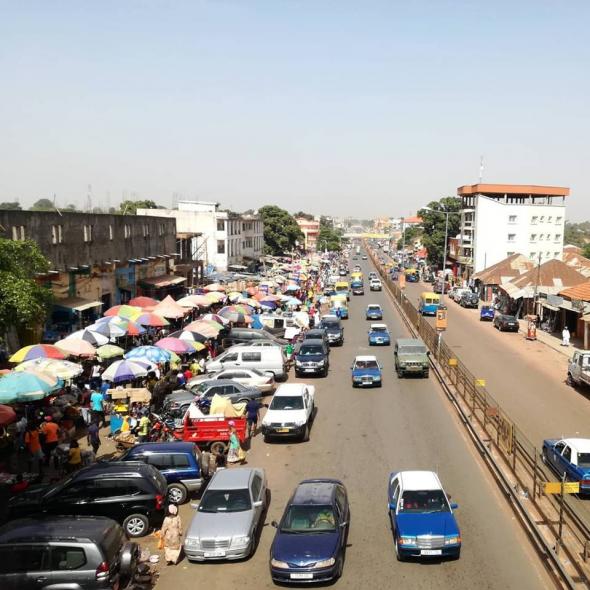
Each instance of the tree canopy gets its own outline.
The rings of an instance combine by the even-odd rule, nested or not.
[[[302,242],[304,237],[294,217],[285,210],[275,205],[268,205],[259,209],[258,213],[264,224],[264,253],[274,255],[283,255],[293,250],[296,246],[298,242]]]
[[[42,254],[37,244],[32,240],[16,241],[0,238],[0,332],[5,333],[13,326],[17,331],[25,327],[42,324],[47,314],[52,298],[51,290],[38,284],[35,278],[35,274],[45,272],[49,269],[50,263]]]
[[[55,211],[55,206],[53,201],[47,198],[41,198],[36,201],[30,208],[31,211]]]
[[[460,214],[458,213],[462,207],[461,199],[454,197],[444,197],[438,201],[432,201],[427,205],[428,209],[422,209],[418,211],[418,214],[423,220],[422,224],[423,232],[422,242],[428,252],[428,260],[430,264],[442,269],[443,252],[444,248],[446,215],[440,211],[454,212],[458,212],[453,214],[448,215],[448,238],[455,237],[458,233],[460,229]]]
[[[4,202],[0,203],[0,210],[22,210],[22,208],[19,202],[18,201],[15,201],[11,202]]]
[[[135,215],[138,209],[156,209],[160,207],[153,201],[149,199],[143,200],[126,200],[121,202],[119,207],[120,213],[125,214],[130,214]]]
[[[334,228],[333,221],[329,218],[322,216],[320,219],[320,228],[317,243],[318,250],[339,251],[341,247],[342,231]]]

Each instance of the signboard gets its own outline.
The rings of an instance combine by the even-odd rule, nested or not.
[[[475,382],[475,386],[481,387],[485,387],[486,385],[486,380],[484,379],[476,379]]]
[[[544,493],[549,495],[550,494],[562,494],[562,485],[563,487],[563,494],[579,494],[580,490],[580,482],[545,482],[544,487]]]
[[[437,330],[446,330],[447,326],[447,309],[443,307],[438,307],[436,314],[435,326]]]
[[[116,400],[121,399],[125,399],[129,398],[130,402],[149,402],[151,399],[151,394],[148,389],[144,388],[121,388],[119,389],[108,389],[107,394],[111,396],[111,399]]]
[[[448,361],[448,365],[451,366],[455,366],[455,368],[458,364],[458,360],[455,358],[449,358]]]
[[[500,411],[497,417],[497,425],[499,445],[507,454],[511,454],[513,452],[514,440],[514,424],[508,419],[504,413]]]

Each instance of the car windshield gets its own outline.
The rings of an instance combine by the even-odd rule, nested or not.
[[[272,410],[300,410],[304,408],[303,403],[303,398],[300,396],[275,396],[271,402],[269,409]]]
[[[375,305],[373,306],[368,306],[368,310],[371,311],[380,311],[380,307]]]
[[[450,508],[444,493],[442,490],[421,490],[417,491],[404,491],[400,502],[399,509],[399,513],[422,513],[449,512]]]
[[[333,532],[336,528],[336,521],[334,512],[331,506],[301,505],[290,506],[281,524],[281,532],[294,534],[301,533],[315,534],[327,532]]]
[[[373,327],[372,329],[371,327],[371,332],[375,333],[377,332],[382,333],[387,332],[387,328],[385,327]]]
[[[261,371],[257,369],[249,369],[249,372],[256,376],[261,377],[266,377],[267,375]]]
[[[251,505],[249,493],[247,489],[232,489],[230,490],[207,490],[203,496],[198,509],[201,512],[214,513],[225,512],[239,512],[246,511],[251,509]]]
[[[302,356],[318,355],[322,354],[322,347],[320,346],[313,346],[305,345],[300,348],[299,354]]]
[[[358,369],[377,369],[378,365],[376,360],[362,360],[360,361],[356,361],[355,368]]]
[[[427,350],[425,346],[421,345],[409,345],[400,347],[399,352],[401,354],[426,354]]]
[[[578,460],[577,462],[579,467],[587,469],[590,468],[590,453],[578,453]]]
[[[508,322],[516,322],[516,317],[514,316],[505,315],[503,319]]]

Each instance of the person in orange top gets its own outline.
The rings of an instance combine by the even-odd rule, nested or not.
[[[40,442],[39,429],[34,425],[30,425],[26,430],[24,442],[29,453],[30,471],[32,471],[32,464],[38,464],[38,470],[40,475],[42,473],[43,457],[44,457]]]
[[[48,465],[52,451],[58,446],[59,440],[59,433],[60,429],[58,425],[51,416],[46,416],[44,422],[41,427],[41,431],[44,436],[43,450],[45,458],[45,465]]]

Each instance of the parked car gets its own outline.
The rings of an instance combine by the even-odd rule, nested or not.
[[[282,347],[278,346],[235,346],[227,350],[215,358],[210,360],[206,364],[206,372],[217,372],[226,369],[231,369],[254,368],[266,372],[272,372],[276,380],[286,379],[287,375],[287,364]]]
[[[314,403],[315,390],[314,386],[301,383],[289,383],[280,385],[275,393],[263,418],[261,428],[265,443],[272,437],[296,437],[305,442],[309,439],[310,430],[314,417],[315,401]]]
[[[332,314],[322,316],[319,327],[326,331],[326,332],[330,346],[338,345],[342,346],[344,342],[344,329],[340,320],[337,315],[330,315]]]
[[[488,305],[485,305],[480,308],[480,321],[494,321],[495,311],[493,307]]]
[[[389,515],[393,532],[397,559],[401,561],[410,558],[433,557],[448,557],[459,558],[461,547],[461,534],[452,510],[459,508],[456,504],[451,504],[436,473],[428,471],[403,471],[390,474],[388,486]]]
[[[369,304],[366,309],[366,316],[365,316],[367,320],[381,320],[383,317],[382,307],[378,304]]]
[[[382,284],[380,280],[378,279],[374,279],[370,281],[370,291],[381,291],[382,289]]]
[[[295,356],[295,376],[299,377],[304,374],[318,374],[324,377],[328,376],[329,366],[329,351],[328,347],[324,341],[316,339],[317,340],[304,340],[301,344]]]
[[[201,452],[195,444],[188,442],[158,442],[154,443],[140,443],[133,446],[120,457],[119,461],[140,461],[156,467],[167,481],[168,499],[175,504],[181,504],[187,501],[191,494],[199,491],[203,485],[204,479],[202,466],[208,468],[204,463]]]
[[[137,570],[138,544],[128,541],[121,526],[109,518],[82,516],[55,516],[51,515],[15,520],[0,527],[0,587],[4,590],[17,590],[65,588],[91,590],[107,590],[125,587]]]
[[[7,506],[8,518],[13,519],[44,513],[51,515],[72,515],[105,516],[119,522],[129,537],[140,537],[146,535],[150,529],[160,527],[165,515],[167,488],[167,483],[164,477],[155,467],[139,462],[99,462],[87,467],[83,468],[58,483],[50,485],[34,486],[22,493],[9,499]]]
[[[583,385],[590,386],[590,352],[586,351],[575,351],[572,358],[570,360],[568,366],[567,383],[572,386],[579,386]]]
[[[462,307],[467,308],[473,308],[477,309],[479,305],[479,297],[477,293],[470,292],[466,292],[461,295],[459,302]]]
[[[467,288],[459,287],[453,287],[447,296],[457,303],[460,303],[462,296],[467,293],[471,293],[471,290]]]
[[[436,280],[433,285],[433,292],[438,294],[442,294],[443,290],[443,285],[442,281],[438,280]],[[450,291],[451,287],[450,283],[447,280],[444,284],[444,293],[446,294]]]
[[[370,325],[370,329],[368,333],[368,342],[370,346],[375,345],[384,345],[389,346],[391,343],[390,335],[386,324],[378,323],[374,323]]]
[[[515,316],[503,314],[495,314],[493,321],[493,326],[500,331],[507,331],[518,332],[519,328],[519,324],[517,319]]]
[[[187,383],[187,388],[192,389],[204,381],[219,380],[229,380],[234,381],[246,387],[253,387],[258,389],[264,393],[272,392],[276,386],[273,373],[261,371],[253,368],[229,369],[223,370],[217,373],[206,373],[193,378]]]
[[[206,488],[195,514],[188,528],[184,542],[184,551],[189,561],[226,560],[233,560],[246,558],[254,553],[267,505],[267,483],[264,470],[257,468],[246,468],[242,467],[217,471]]]
[[[382,387],[382,367],[378,362],[376,357],[372,355],[360,355],[355,358],[351,367],[352,375],[351,373],[352,385],[354,387],[364,387],[371,386]]]
[[[263,396],[261,390],[256,387],[248,387],[232,380],[222,379],[211,379],[195,384],[191,389],[192,393],[199,398],[208,400],[212,399],[215,394],[229,399],[233,403],[246,402],[252,399],[259,399]]]
[[[419,339],[409,338],[401,338],[396,340],[394,351],[394,359],[395,369],[399,378],[401,378],[409,374],[418,374],[426,378],[429,376],[429,353],[423,341]]]
[[[225,350],[237,344],[249,344],[254,341],[265,340],[270,340],[280,347],[285,346],[287,341],[276,336],[268,330],[264,328],[260,329],[236,327],[232,327],[227,334],[227,335],[222,338],[222,346]]]
[[[547,439],[543,440],[542,455],[543,462],[551,467],[561,480],[565,473],[566,481],[580,482],[580,494],[586,494],[590,493],[590,439],[576,438],[568,438],[566,439]]]
[[[285,510],[279,522],[273,521],[272,525],[277,529],[270,551],[270,573],[273,581],[280,583],[294,583],[327,582],[337,579],[342,575],[345,557],[345,553],[350,524],[350,512],[348,498],[345,486],[340,481],[331,479],[303,480],[297,487],[286,505]]]

